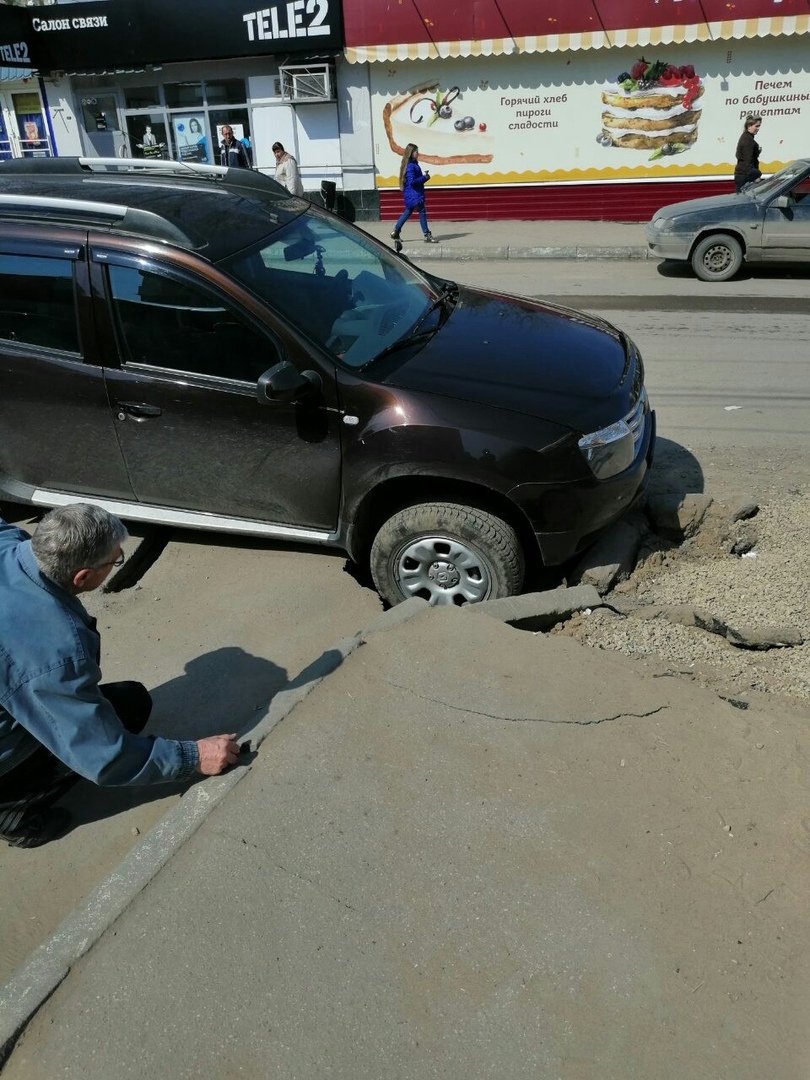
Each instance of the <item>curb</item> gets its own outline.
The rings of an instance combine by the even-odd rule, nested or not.
[[[121,862],[29,957],[19,965],[0,989],[0,1069],[14,1049],[15,1042],[33,1016],[59,986],[80,958],[85,955],[190,837],[196,832],[211,812],[250,771],[250,764],[197,783],[139,842]],[[274,696],[265,715],[258,723],[238,734],[239,742],[249,741],[254,752],[274,728],[374,633],[387,630],[429,611],[429,604],[415,597],[384,613],[352,637],[342,639],[311,663],[284,689]]]
[[[589,260],[644,260],[655,258],[645,246],[594,247],[590,246],[529,247],[503,246],[486,248],[454,247],[445,246],[439,241],[436,245],[410,244],[404,241],[403,252],[410,258],[417,256],[421,259],[456,261],[505,261],[539,259]]]

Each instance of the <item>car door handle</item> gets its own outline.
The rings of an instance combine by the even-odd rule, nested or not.
[[[128,415],[138,419],[143,419],[160,416],[162,412],[160,407],[141,402],[117,402],[118,411],[118,419],[125,419]]]

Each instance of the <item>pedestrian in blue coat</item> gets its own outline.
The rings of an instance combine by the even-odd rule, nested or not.
[[[397,222],[391,234],[392,239],[399,240],[401,229],[414,211],[418,211],[420,223],[426,243],[437,243],[429,229],[425,206],[425,184],[430,178],[430,172],[422,172],[418,159],[419,155],[417,145],[409,143],[403,154],[400,169],[400,187],[402,191],[405,209]]]

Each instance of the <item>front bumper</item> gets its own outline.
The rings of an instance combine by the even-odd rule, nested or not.
[[[688,260],[691,248],[691,237],[680,235],[654,227],[652,223],[647,226],[646,234],[649,250],[657,258],[668,260]]]
[[[588,478],[563,485],[525,484],[510,492],[510,497],[520,506],[532,525],[544,564],[549,566],[562,564],[589,546],[599,534],[624,515],[644,494],[653,460],[656,424],[654,411],[648,409],[644,434],[632,465],[619,475],[606,481]]]

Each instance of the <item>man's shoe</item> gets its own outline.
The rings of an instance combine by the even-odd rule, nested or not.
[[[399,240],[400,239],[400,235],[399,231],[395,230],[393,231],[392,231],[390,235],[391,239],[395,240]]]
[[[425,243],[439,243],[433,236],[431,232],[425,233],[424,239]]]
[[[70,812],[62,807],[38,812],[34,812],[24,815],[20,822],[11,830],[0,833],[1,837],[6,840],[9,846],[26,849],[39,847],[66,834],[69,830],[72,820]]]

